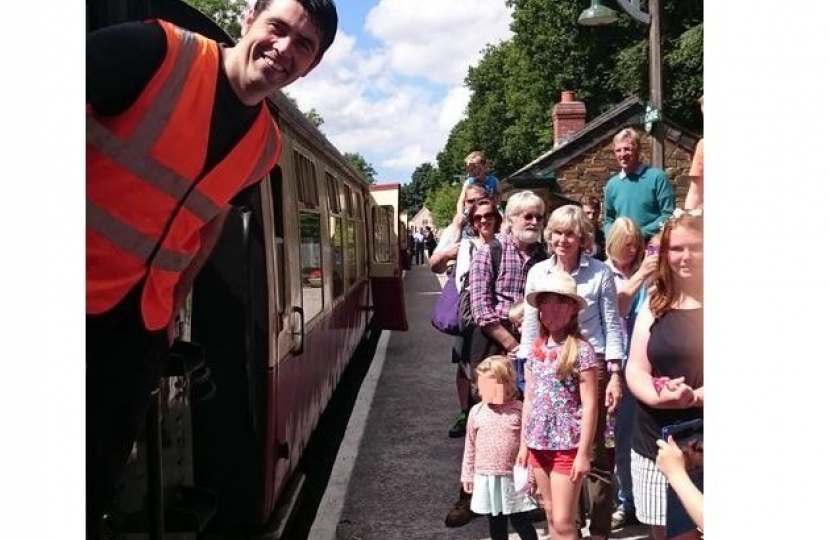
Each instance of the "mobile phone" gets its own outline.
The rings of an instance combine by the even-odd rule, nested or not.
[[[646,252],[648,256],[654,255],[658,253],[659,251],[659,246],[649,245],[646,248]]]
[[[663,427],[661,430],[661,438],[666,441],[671,434],[678,446],[682,447],[694,441],[703,444],[703,419],[694,419]]]

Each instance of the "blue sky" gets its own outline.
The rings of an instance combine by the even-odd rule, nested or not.
[[[489,43],[497,43],[510,37],[510,12],[502,0],[341,0],[337,3],[340,22],[337,38],[320,65],[307,76],[286,89],[303,110],[315,109],[324,120],[321,130],[341,152],[359,152],[376,169],[378,183],[409,182],[413,171],[421,163],[434,161],[437,153],[444,147],[450,130],[463,116],[470,94],[463,84],[468,67],[477,63],[482,49]]]

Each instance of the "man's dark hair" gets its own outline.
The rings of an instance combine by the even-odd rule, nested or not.
[[[308,15],[313,25],[317,28],[321,35],[320,49],[318,52],[316,59],[320,59],[333,42],[336,34],[338,23],[338,16],[335,4],[333,0],[294,0],[302,6]],[[254,16],[257,16],[263,11],[269,7],[273,0],[256,0],[253,8]]]

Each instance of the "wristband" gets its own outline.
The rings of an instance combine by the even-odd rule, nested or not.
[[[619,374],[620,372],[620,367],[619,362],[609,361],[606,364],[606,368],[608,373],[615,374],[613,373]]]

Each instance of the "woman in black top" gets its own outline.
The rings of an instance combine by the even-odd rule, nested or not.
[[[648,305],[639,315],[634,328],[626,371],[627,383],[637,402],[632,441],[632,476],[637,519],[652,526],[653,537],[658,540],[666,538],[699,539],[701,534],[694,527],[679,534],[666,530],[667,481],[655,466],[657,450],[656,440],[660,438],[661,428],[679,422],[703,417],[703,220],[701,214],[677,210],[664,226],[655,281],[655,288]]]

